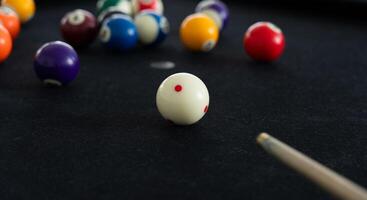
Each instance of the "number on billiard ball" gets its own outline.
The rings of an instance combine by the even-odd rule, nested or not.
[[[197,77],[191,74],[187,73],[177,73],[170,76],[163,81],[159,87],[156,96],[156,101],[157,107],[162,116],[167,120],[171,121],[178,125],[188,125],[193,124],[199,121],[205,114],[208,110],[209,102],[209,94],[206,85]]]

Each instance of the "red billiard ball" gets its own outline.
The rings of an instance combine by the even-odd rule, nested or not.
[[[285,38],[282,32],[278,27],[273,24],[269,22],[257,22],[248,28],[244,35],[243,40],[244,47],[249,56],[255,60],[268,62],[276,60],[282,55],[285,45]]]
[[[163,14],[163,9],[164,9],[163,5],[162,0],[132,0],[132,5],[135,16],[136,15],[140,12],[145,11],[143,10],[148,10],[153,11],[159,14]]]
[[[69,12],[62,18],[60,26],[61,26],[61,33],[65,41],[71,45],[75,47],[87,46],[92,43],[95,39],[98,33],[98,23],[96,19],[93,14],[88,11],[80,9],[76,9],[76,10]]]

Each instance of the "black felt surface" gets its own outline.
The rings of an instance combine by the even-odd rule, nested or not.
[[[192,12],[196,3],[192,1],[178,0],[166,5],[166,13],[171,23],[171,35],[159,49],[137,49],[128,53],[113,53],[105,50],[97,43],[79,53],[82,65],[78,79],[69,86],[57,89],[44,87],[34,75],[32,61],[35,51],[45,42],[61,39],[58,30],[58,22],[65,12],[75,8],[94,9],[94,1],[42,3],[33,21],[25,26],[9,60],[0,66],[0,195],[2,199],[165,199],[333,199],[329,195],[271,157],[255,144],[255,137],[259,132],[266,131],[364,186],[367,186],[367,56],[366,24],[362,20],[324,15],[314,15],[310,12],[287,11],[237,3],[230,4],[231,22],[221,38],[217,48],[207,54],[191,54],[183,49],[178,38],[178,26],[185,16]],[[204,119],[194,126],[184,127],[173,126],[162,119],[155,107],[155,92],[161,81],[170,74],[183,71],[197,74],[206,84],[211,95],[210,109]],[[285,53],[281,60],[273,64],[260,64],[252,62],[242,51],[242,34],[250,24],[260,20],[270,20],[282,28],[286,35],[287,45]],[[150,61],[174,61],[177,67],[169,71],[150,68]]]

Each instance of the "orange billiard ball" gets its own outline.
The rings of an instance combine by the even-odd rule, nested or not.
[[[0,63],[1,63],[7,59],[11,52],[12,48],[12,39],[10,34],[8,30],[2,25],[0,25]]]
[[[216,46],[219,36],[219,30],[215,23],[211,18],[206,15],[200,13],[196,13],[188,16],[184,20],[181,25],[180,30],[180,35],[181,41],[187,49],[194,51],[202,51],[206,52],[212,50]]]
[[[9,32],[13,39],[17,38],[21,28],[20,21],[18,15],[10,8],[6,6],[1,6],[0,9],[0,21],[3,25]]]
[[[3,6],[7,6],[13,9],[18,15],[22,23],[28,22],[34,16],[35,10],[35,4],[34,0],[2,0],[2,2],[1,2]]]

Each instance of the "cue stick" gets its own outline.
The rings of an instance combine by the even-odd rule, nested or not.
[[[347,200],[367,200],[367,191],[362,187],[342,176],[330,169],[293,148],[266,133],[261,133],[257,138],[257,143],[266,151],[270,154],[274,156],[288,166],[298,172],[302,174],[321,187],[336,197],[340,199]]]

